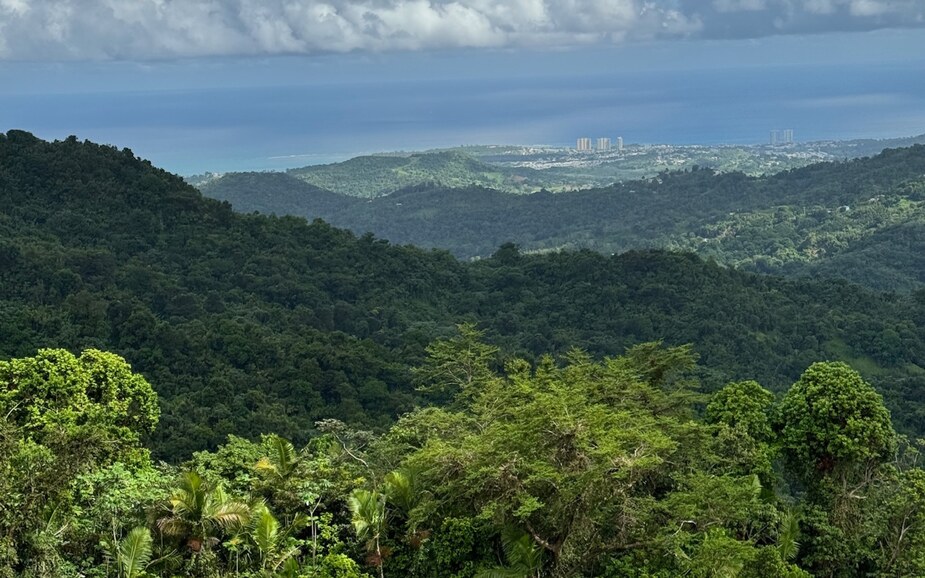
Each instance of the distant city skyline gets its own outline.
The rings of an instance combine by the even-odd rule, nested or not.
[[[595,151],[599,152],[612,150],[612,141],[611,137],[600,136],[593,140],[591,137],[577,137],[575,150],[579,152],[590,152]],[[621,135],[616,138],[618,152],[623,150],[623,139]]]
[[[770,132],[770,136],[769,141],[771,145],[790,144],[794,143],[794,133],[793,129],[772,129]]]

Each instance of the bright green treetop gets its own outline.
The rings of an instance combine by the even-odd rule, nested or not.
[[[805,481],[870,462],[878,462],[888,458],[895,445],[895,433],[892,427],[889,412],[884,405],[882,398],[860,375],[846,364],[839,362],[820,362],[810,366],[790,389],[782,401],[779,413],[780,442],[786,456],[795,472],[800,472]]]
[[[156,394],[145,378],[132,372],[131,366],[115,354],[92,349],[84,351],[79,358],[64,349],[42,349],[33,357],[0,362],[0,411],[19,429],[24,437],[41,444],[54,441],[62,442],[61,436],[94,439],[105,436],[105,443],[98,449],[115,451],[121,447],[136,445],[142,434],[152,432],[160,416]]]
[[[74,575],[58,549],[75,536],[65,533],[76,525],[73,520],[72,485],[79,477],[109,466],[118,461],[147,464],[147,452],[140,444],[140,436],[154,429],[159,415],[156,395],[149,383],[117,355],[96,350],[87,350],[77,357],[63,349],[43,349],[34,357],[0,361],[0,537],[0,576],[8,570],[28,575]]]
[[[714,395],[706,409],[706,420],[711,423],[724,424],[733,428],[740,428],[753,438],[757,440],[769,440],[773,436],[768,415],[770,408],[774,401],[774,395],[755,381],[743,381],[728,384]]]

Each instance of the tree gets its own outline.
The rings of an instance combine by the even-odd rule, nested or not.
[[[102,545],[110,560],[117,561],[120,540],[131,534],[135,528],[147,527],[150,512],[154,511],[169,496],[172,489],[174,475],[165,468],[156,468],[146,464],[136,467],[129,467],[119,461],[109,467],[97,469],[81,475],[71,483],[70,492],[75,514],[71,522],[66,550],[69,556],[74,556],[74,552],[94,552],[98,546]],[[154,548],[156,559],[169,558],[168,553],[172,550],[160,541]]]
[[[774,401],[774,395],[754,381],[743,381],[728,384],[719,391],[714,394],[706,409],[705,418],[708,423],[720,423],[736,429],[758,441],[766,442],[771,440],[773,436],[769,415],[771,407]]]
[[[196,554],[217,544],[219,535],[224,531],[239,528],[246,524],[250,515],[248,506],[227,496],[221,486],[213,486],[207,483],[196,472],[187,472],[181,475],[178,485],[167,503],[162,506],[163,510],[161,517],[157,521],[157,527],[163,534],[180,538],[192,553]]]
[[[17,572],[29,571],[68,573],[63,567],[62,549],[74,536],[75,506],[72,485],[83,475],[122,461],[143,466],[148,463],[148,452],[141,447],[141,436],[152,431],[158,419],[157,397],[149,383],[117,355],[96,350],[86,350],[78,357],[62,349],[42,349],[33,357],[0,361],[0,480],[0,574],[5,567]]]
[[[821,482],[836,479],[847,484],[859,476],[868,479],[867,474],[890,457],[896,446],[896,436],[887,410],[880,395],[853,369],[841,362],[821,362],[811,365],[788,391],[780,405],[777,422],[781,446],[789,466],[810,489],[818,489]]]
[[[431,514],[430,524],[437,526],[440,516],[477,516],[492,521],[498,529],[513,526],[528,535],[556,575],[577,575],[591,567],[602,553],[638,546],[643,527],[651,521],[652,507],[646,488],[658,483],[669,458],[685,463],[673,434],[684,429],[674,415],[687,415],[673,400],[674,388],[664,391],[639,378],[658,363],[648,363],[658,358],[685,357],[684,351],[665,350],[664,357],[653,350],[635,356],[647,363],[643,367],[624,357],[596,363],[579,351],[572,352],[561,369],[550,356],[540,359],[535,370],[522,359],[510,362],[504,375],[487,372],[460,393],[457,412],[447,412],[444,428],[433,422],[433,412],[424,411],[402,419],[399,432],[421,432],[425,437],[413,441],[418,448],[407,458],[405,466],[418,470],[430,492],[420,510]],[[653,380],[662,386],[669,371],[654,370],[661,376]]]
[[[766,488],[772,487],[775,482],[775,475],[772,464],[775,453],[773,445],[774,435],[771,424],[770,416],[775,396],[753,381],[742,381],[729,384],[714,394],[706,408],[705,421],[715,426],[715,453],[729,467],[741,475],[756,473]]]
[[[884,465],[893,455],[897,442],[888,413],[879,394],[846,364],[837,361],[812,364],[788,391],[780,405],[776,426],[779,433],[779,443],[788,468],[804,486],[807,494],[801,522],[801,534],[804,538],[799,554],[800,565],[816,576],[839,576],[873,571],[877,562],[876,542],[880,533],[875,489],[888,472]]]
[[[383,568],[384,560],[380,542],[386,526],[386,495],[379,492],[357,488],[348,498],[347,503],[352,516],[352,522],[357,538],[367,542],[367,549],[370,554],[370,564],[377,567],[381,578],[384,574]]]
[[[476,328],[474,324],[465,323],[457,326],[459,335],[450,339],[438,340],[429,345],[426,350],[428,356],[422,365],[414,369],[414,376],[419,390],[436,396],[440,399],[467,398],[473,385],[484,382],[494,376],[491,365],[495,360],[498,353],[498,348],[482,342],[483,333]]]
[[[156,393],[143,376],[133,373],[128,363],[115,354],[92,349],[84,351],[79,358],[63,349],[42,349],[35,357],[0,361],[0,412],[19,429],[21,435],[46,446],[80,452],[79,463],[74,467],[82,467],[123,457],[124,452],[139,449],[141,435],[152,432],[158,421],[159,413]]]
[[[879,567],[881,576],[925,576],[925,471],[915,468],[901,473],[892,485],[888,487],[890,493],[884,501],[883,508],[885,516],[884,530],[878,541],[880,554]]]

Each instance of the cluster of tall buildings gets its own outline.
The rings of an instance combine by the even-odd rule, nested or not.
[[[590,152],[594,151],[601,152],[612,150],[612,142],[610,137],[601,137],[597,138],[596,143],[593,143],[591,138],[587,137],[581,137],[577,139],[576,148],[578,152]],[[623,150],[624,146],[622,137],[616,137],[616,150],[621,151]]]
[[[793,129],[776,129],[770,131],[770,144],[773,145],[791,144],[794,142],[793,135]]]

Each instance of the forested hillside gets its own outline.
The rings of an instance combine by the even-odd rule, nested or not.
[[[298,194],[299,186],[267,188],[241,177],[227,177],[202,188],[205,194],[231,202],[237,210],[318,217],[361,234],[370,231],[393,242],[448,249],[460,257],[488,256],[503,242],[515,242],[526,250],[590,248],[607,254],[646,247],[691,251],[746,270],[784,274],[816,274],[845,277],[878,289],[909,290],[925,284],[925,270],[917,266],[921,235],[909,235],[925,222],[925,145],[888,150],[876,157],[837,163],[823,163],[762,178],[703,170],[662,174],[653,179],[621,183],[607,188],[556,194],[542,192],[522,197],[478,187],[455,189],[423,186],[409,188],[384,197],[336,206],[318,190]]]
[[[345,195],[320,188],[285,173],[275,172],[230,173],[217,180],[211,180],[199,186],[206,191],[216,185],[218,181],[241,191],[255,191],[255,194],[248,195],[249,201],[248,213],[255,211],[269,215],[275,214],[284,215],[288,213],[277,210],[284,205],[297,205],[308,198],[319,214],[331,215],[347,209],[354,205],[355,199]]]
[[[508,243],[476,263],[462,263],[446,252],[398,246],[297,218],[238,214],[126,150],[76,140],[48,143],[13,130],[0,140],[0,576],[176,577],[215,578],[519,577],[588,578],[917,576],[925,572],[925,482],[919,443],[909,442],[925,432],[925,292],[883,295],[840,281],[789,280],[732,270],[690,254],[635,250],[610,257],[589,250],[527,256]],[[861,183],[881,178],[851,165]]]
[[[359,238],[319,222],[234,214],[229,205],[206,199],[179,179],[123,151],[75,140],[48,144],[18,131],[4,137],[0,162],[2,290],[3,357],[26,355],[41,347],[102,348],[122,354],[157,387],[163,407],[162,427],[153,434],[158,456],[177,457],[219,443],[229,433],[252,435],[272,431],[301,441],[307,438],[306,424],[327,416],[379,428],[417,402],[407,372],[422,357],[424,346],[462,321],[478,322],[506,352],[528,356],[580,347],[597,356],[614,354],[635,343],[663,339],[670,344],[696,343],[710,388],[734,378],[755,378],[773,389],[791,382],[809,362],[821,359],[849,359],[884,391],[902,426],[925,433],[919,400],[925,362],[925,299],[874,294],[842,283],[795,282],[735,272],[684,254],[634,252],[608,257],[590,251],[531,256],[504,245],[488,260],[464,265],[445,253],[391,245],[368,235]]]

